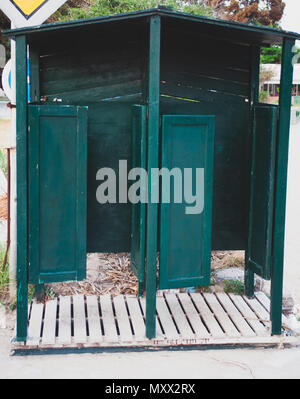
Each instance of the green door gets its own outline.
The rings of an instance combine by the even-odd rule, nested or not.
[[[132,218],[131,241],[131,266],[139,281],[139,295],[141,295],[144,287],[145,263],[145,245],[146,209],[146,204],[142,197],[146,191],[146,182],[142,176],[140,176],[140,201],[132,204]],[[146,106],[137,105],[133,107],[132,128],[132,169],[137,168],[142,168],[146,171]]]
[[[171,174],[172,168],[176,176],[176,180],[173,176],[169,179],[162,174],[161,179],[160,235],[160,289],[210,285],[212,207],[213,195],[214,126],[214,116],[192,116],[168,115],[162,117],[162,167]],[[182,189],[180,186],[180,170],[182,178]],[[168,203],[168,192],[170,192],[170,202]],[[193,194],[198,200],[192,201]],[[180,190],[182,194],[182,201],[180,201]]]
[[[248,259],[249,269],[265,279],[269,280],[271,275],[272,255],[273,222],[274,206],[275,173],[276,151],[277,119],[278,107],[264,104],[260,104],[253,107],[253,135],[252,154],[251,177],[250,206],[249,220],[248,251]]]
[[[87,107],[44,105],[29,105],[29,142],[28,167],[29,189],[29,258],[30,282],[36,284],[49,283],[85,279],[86,273],[86,226],[87,160]]]

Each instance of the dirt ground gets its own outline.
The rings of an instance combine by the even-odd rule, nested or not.
[[[81,282],[59,283],[46,286],[47,299],[59,296],[74,295],[78,294],[89,295],[97,295],[110,294],[114,296],[121,294],[138,294],[138,280],[131,270],[130,265],[130,253],[124,253],[115,254],[111,253],[96,253],[94,254],[89,254],[87,258],[87,280]],[[213,251],[211,259],[212,265],[212,271],[230,267],[244,267],[244,251]]]

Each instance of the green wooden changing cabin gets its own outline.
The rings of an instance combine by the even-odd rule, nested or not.
[[[6,35],[16,40],[17,128],[17,260],[18,264],[17,341],[25,341],[27,334],[27,283],[40,284],[85,278],[86,252],[116,252],[131,251],[133,268],[139,278],[140,292],[146,291],[146,334],[149,339],[155,337],[156,293],[157,288],[185,287],[210,284],[210,250],[246,250],[246,294],[251,297],[254,292],[254,273],[272,281],[272,334],[281,334],[281,323],[286,185],[293,65],[293,46],[299,35],[285,31],[186,14],[161,7],[155,9],[105,17],[7,31]],[[151,201],[146,204],[115,203],[99,204],[96,199],[98,169],[108,167],[117,171],[120,160],[127,160],[132,167],[180,169],[197,167],[203,170],[204,194],[203,213],[196,215],[184,215],[184,203]],[[282,46],[282,69],[279,107],[259,103],[259,79],[260,47]],[[159,199],[165,188],[148,175],[148,195]],[[30,98],[27,97],[27,57],[29,53]],[[157,278],[157,252],[160,252],[160,270]]]

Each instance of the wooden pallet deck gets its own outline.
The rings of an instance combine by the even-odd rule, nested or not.
[[[255,298],[250,300],[246,297],[222,293],[213,294],[205,293],[181,294],[166,293],[157,297],[157,338],[149,340],[145,338],[145,299],[126,295],[122,295],[112,298],[108,295],[99,297],[93,296],[82,296],[62,297],[48,302],[44,305],[40,304],[32,304],[29,309],[29,325],[27,342],[19,343],[13,342],[13,350],[72,348],[152,347],[208,345],[269,345],[289,343],[294,343],[295,338],[288,333],[281,336],[272,337],[270,333],[270,317],[269,313],[270,301],[263,293],[256,293]],[[283,316],[283,322],[288,331],[288,320]]]

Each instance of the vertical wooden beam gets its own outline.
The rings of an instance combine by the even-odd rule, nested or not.
[[[253,104],[258,103],[259,101],[259,93],[260,63],[260,47],[256,46],[251,46],[251,65],[250,88],[250,106],[249,104],[251,123],[249,124],[250,128],[249,135],[248,148],[252,149],[253,135]],[[245,294],[250,298],[254,297],[255,280],[253,271],[249,269],[249,264],[248,247],[245,252]],[[248,171],[249,169],[249,173],[251,169],[251,151],[250,149],[248,158],[249,162]],[[250,198],[250,173],[249,174],[249,193],[248,197]],[[249,225],[249,220],[248,221],[248,227]],[[249,227],[248,230],[249,233]]]
[[[282,324],[282,305],[283,283],[284,250],[285,228],[286,198],[288,163],[289,141],[290,120],[293,76],[293,67],[292,62],[293,54],[292,49],[296,41],[289,39],[284,39],[282,54],[281,79],[279,102],[279,121],[277,145],[276,179],[275,196],[274,238],[273,247],[273,263],[271,281],[271,312],[272,334],[277,335],[281,334]]]
[[[28,311],[28,272],[27,267],[28,263],[27,232],[27,150],[27,42],[25,36],[20,36],[16,38],[16,117],[17,139],[17,332],[16,337],[17,341],[25,341],[27,337]]]
[[[39,54],[39,50],[36,46],[29,45],[29,67],[30,89],[30,103],[39,103],[40,99],[40,71]],[[44,284],[36,284],[35,289],[35,296],[40,303],[45,295],[45,288]],[[30,281],[30,274],[29,276],[29,283]],[[29,251],[30,253],[30,248]]]
[[[151,177],[151,169],[158,168],[159,154],[159,111],[160,89],[160,53],[161,31],[161,21],[159,16],[153,16],[150,20],[150,34],[149,57],[148,98],[148,203],[147,214],[146,269],[146,336],[149,338],[154,338],[156,334],[156,299],[157,249],[158,203],[152,202],[151,198],[158,198],[159,192],[159,188],[158,181],[153,181]]]

